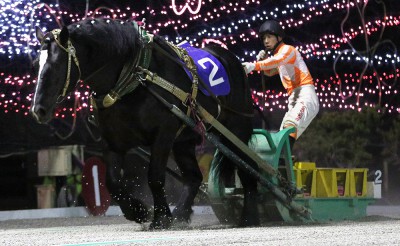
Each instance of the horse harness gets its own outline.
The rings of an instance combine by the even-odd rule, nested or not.
[[[43,46],[43,42],[49,41],[50,39],[49,35],[52,34],[57,45],[68,54],[68,58],[67,73],[66,79],[61,95],[59,95],[59,99],[56,101],[60,102],[60,98],[62,100],[65,96],[70,83],[71,68],[72,60],[73,60],[78,70],[79,75],[77,80],[78,82],[81,78],[81,72],[79,63],[78,59],[76,55],[76,50],[72,43],[70,39],[68,39],[67,43],[67,47],[64,47],[61,43],[59,39],[59,36],[61,32],[61,29],[55,29],[45,35],[42,41],[41,46]]]
[[[243,142],[223,125],[212,115],[204,109],[201,105],[197,104],[196,99],[198,88],[198,78],[195,65],[192,59],[183,48],[178,47],[172,44],[168,43],[178,56],[185,63],[180,65],[187,67],[193,76],[193,84],[191,93],[187,93],[166,80],[158,76],[154,73],[148,70],[152,49],[151,44],[155,44],[152,41],[152,35],[148,34],[143,30],[138,27],[136,22],[133,23],[138,28],[142,38],[145,42],[139,52],[139,56],[127,62],[123,68],[115,88],[103,98],[101,106],[105,108],[112,105],[124,95],[132,91],[140,84],[146,86],[145,81],[151,82],[168,91],[180,100],[188,108],[187,113],[187,117],[192,111],[194,120],[201,124],[203,130],[206,130],[203,121],[209,124],[255,162],[259,164],[258,166],[266,172],[274,177],[276,177],[285,184],[288,184],[280,173],[269,165],[262,159]],[[70,83],[70,77],[72,58],[77,68],[79,73],[78,82],[81,77],[81,72],[75,49],[72,44],[69,38],[67,42],[67,47],[64,47],[58,39],[61,31],[58,29],[51,31],[58,46],[68,53],[68,62],[67,77],[60,97],[64,98]],[[150,92],[163,103],[164,99],[152,89],[148,88]],[[91,94],[89,103],[97,110],[96,101]],[[176,136],[183,130],[184,124],[179,130]],[[220,111],[220,104],[218,104],[218,110]],[[291,198],[287,201],[291,202]]]
[[[91,95],[89,100],[94,109],[98,108],[97,103],[102,108],[106,108],[111,106],[119,99],[123,96],[131,92],[140,84],[146,86],[145,81],[148,81],[159,86],[172,94],[180,100],[187,108],[187,116],[193,115],[195,121],[201,124],[205,131],[204,121],[212,126],[233,143],[254,159],[259,159],[255,153],[247,151],[248,147],[223,125],[212,115],[200,105],[196,101],[199,79],[194,61],[188,54],[186,50],[169,42],[166,42],[178,56],[179,60],[173,57],[162,48],[153,42],[153,35],[149,34],[134,22],[133,22],[135,29],[139,32],[142,46],[137,56],[132,56],[124,65],[118,80],[114,88],[101,100],[97,100]],[[186,67],[192,75],[192,89],[191,93],[186,92],[154,73],[148,70],[150,64],[153,47],[180,65]],[[71,63],[72,57],[79,72],[78,82],[81,78],[81,72],[75,49],[69,38],[67,42],[67,47],[63,46],[58,39],[60,33],[60,29],[56,29],[51,31],[58,46],[68,53],[68,63],[67,78],[61,95],[63,98],[70,83]],[[276,176],[276,171],[267,165],[267,172]],[[220,103],[214,94],[213,98],[218,101],[218,115],[221,110]],[[232,109],[230,110],[248,117],[253,115],[237,112]],[[183,130],[184,125],[178,132],[177,135]],[[211,92],[207,86],[204,87]],[[154,94],[156,92],[150,91]]]
[[[186,115],[188,116],[192,115],[197,122],[202,123],[200,117],[195,113],[196,103],[196,99],[198,92],[199,79],[194,61],[188,54],[186,50],[167,42],[167,43],[178,56],[178,59],[169,54],[161,47],[153,41],[153,35],[148,33],[135,22],[133,22],[135,28],[139,33],[141,46],[138,55],[132,55],[124,65],[118,80],[114,88],[102,99],[96,101],[91,95],[90,102],[96,109],[97,107],[106,108],[112,106],[116,101],[132,91],[140,84],[146,86],[145,81],[148,81],[166,90],[178,98],[187,109]],[[190,93],[186,92],[154,73],[148,70],[151,61],[152,49],[156,49],[181,66],[184,66],[188,69],[192,76],[192,87]],[[178,132],[177,137],[185,126],[184,124]],[[220,106],[218,103],[218,112],[220,112]]]

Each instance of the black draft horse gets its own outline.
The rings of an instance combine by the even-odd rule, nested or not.
[[[202,181],[202,176],[195,155],[195,146],[200,143],[202,136],[189,127],[181,128],[183,123],[162,104],[149,90],[154,91],[167,101],[186,112],[188,108],[173,95],[157,85],[142,81],[135,89],[122,97],[109,107],[98,107],[98,121],[102,136],[107,145],[103,156],[107,166],[106,185],[112,197],[119,205],[127,219],[142,223],[150,219],[149,210],[139,198],[133,197],[120,181],[124,178],[121,170],[124,156],[129,149],[139,146],[148,146],[151,152],[148,175],[148,183],[154,199],[154,213],[150,228],[155,229],[169,228],[174,221],[189,222],[193,203]],[[136,22],[100,18],[81,21],[45,34],[37,27],[36,35],[41,44],[38,78],[30,112],[39,123],[48,123],[53,117],[58,100],[74,89],[75,81],[80,81],[90,86],[98,98],[102,98],[113,90],[126,63],[140,55],[144,46],[144,41]],[[195,101],[217,118],[222,124],[247,144],[252,134],[252,120],[249,115],[253,112],[250,90],[240,61],[229,51],[220,47],[213,46],[206,49],[220,60],[228,72],[231,87],[229,95],[218,97],[218,101],[199,92]],[[158,46],[162,49],[152,49],[148,69],[186,92],[191,93],[192,80],[179,63],[171,61],[171,57],[178,57],[166,40],[155,34],[149,46]],[[246,173],[239,170],[239,175],[245,192],[244,207],[240,220],[241,226],[252,226],[259,225],[257,206],[257,181]],[[183,179],[183,191],[175,209],[171,212],[167,202],[164,188],[167,162],[171,149]],[[226,172],[235,166],[228,158],[221,158],[221,175],[226,176]],[[221,136],[221,141],[236,152],[235,147]],[[141,65],[134,62],[134,66]]]

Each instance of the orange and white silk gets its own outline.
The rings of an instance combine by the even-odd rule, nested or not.
[[[255,62],[255,70],[259,71],[263,71],[267,76],[271,76],[279,73],[282,83],[284,87],[287,91],[289,95],[293,92],[293,90],[303,85],[313,84],[313,80],[311,75],[301,55],[297,49],[293,46],[282,43],[276,48],[273,56],[261,61]]]

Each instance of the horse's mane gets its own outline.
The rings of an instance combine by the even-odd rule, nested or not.
[[[118,56],[125,56],[132,53],[133,51],[137,51],[136,47],[140,44],[139,34],[137,30],[135,30],[134,25],[132,21],[125,21],[103,18],[98,18],[96,19],[86,19],[68,26],[71,38],[77,41],[83,41],[100,52],[101,52],[103,57]]]

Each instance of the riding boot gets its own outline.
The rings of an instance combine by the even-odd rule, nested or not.
[[[290,136],[289,137],[289,143],[291,155],[291,156],[289,157],[293,159],[292,154],[293,146],[296,140],[294,137]],[[279,164],[280,166],[284,166],[285,164],[286,163],[284,158],[280,158],[279,160]]]
[[[292,151],[293,149],[294,144],[296,140],[294,137],[290,136],[289,137],[290,150]]]
[[[291,136],[289,136],[289,142],[291,154],[292,162],[295,163],[295,156],[293,154],[293,147],[295,143],[296,140],[297,139]]]

